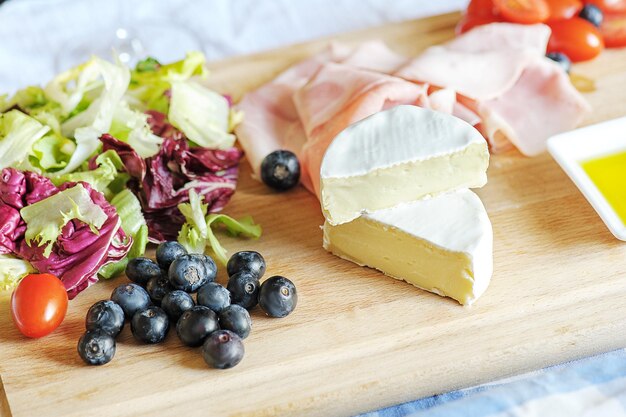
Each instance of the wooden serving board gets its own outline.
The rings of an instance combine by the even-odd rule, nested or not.
[[[300,298],[296,312],[284,319],[269,319],[254,309],[252,335],[245,341],[246,355],[241,365],[227,371],[211,370],[204,364],[199,350],[183,347],[172,331],[163,345],[139,346],[126,328],[118,343],[116,358],[104,367],[85,367],[76,353],[77,341],[83,331],[84,316],[91,303],[108,297],[114,287],[126,281],[124,277],[97,284],[71,302],[66,320],[54,334],[39,340],[26,340],[11,323],[7,293],[0,302],[0,373],[5,394],[0,402],[1,415],[26,416],[117,416],[180,415],[227,416],[346,416],[520,373],[626,345],[626,245],[614,239],[590,206],[548,155],[528,159],[514,152],[492,157],[488,185],[479,191],[493,223],[495,272],[489,290],[471,309],[337,258],[321,248],[322,216],[316,199],[302,189],[283,194],[273,193],[251,179],[249,168],[244,164],[239,189],[225,212],[235,216],[251,214],[265,229],[259,241],[225,240],[230,251],[248,249],[261,251],[268,262],[268,275],[285,274],[296,282]],[[212,85],[236,97],[269,79],[290,64],[325,46],[327,39],[248,57],[235,58],[213,65]],[[597,91],[585,95],[595,109],[586,124],[626,115],[626,51],[606,51],[598,60],[576,67],[574,71],[596,80]],[[426,47],[450,39],[459,14],[451,14],[338,36],[351,43],[380,37],[398,52],[413,56]],[[225,271],[220,271],[219,281],[225,283]]]

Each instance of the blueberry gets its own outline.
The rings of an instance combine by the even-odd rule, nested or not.
[[[254,275],[246,271],[242,271],[231,276],[226,287],[231,294],[231,303],[240,305],[246,309],[250,309],[258,304],[258,296],[260,284],[258,278]]]
[[[170,282],[173,288],[189,292],[196,292],[199,288],[207,283],[215,280],[217,273],[217,268],[213,260],[209,257],[205,255],[193,254],[188,254],[179,257],[171,264],[168,273]]]
[[[180,290],[176,290],[168,293],[164,296],[161,302],[161,306],[173,322],[176,322],[184,312],[192,308],[195,304],[193,298],[186,292]]]
[[[173,290],[166,272],[165,272],[158,277],[151,278],[146,287],[146,289],[152,301],[156,305],[161,305],[162,300],[165,295]]]
[[[210,282],[199,288],[197,295],[197,301],[199,305],[205,306],[217,313],[219,313],[231,304],[230,295],[229,291],[221,285],[215,282]]]
[[[110,334],[113,338],[117,337],[123,328],[125,319],[123,310],[118,304],[113,301],[107,300],[103,300],[97,302],[89,308],[86,317],[86,330],[100,330]]]
[[[139,257],[130,260],[126,267],[125,273],[130,280],[144,287],[150,279],[161,275],[161,269],[153,260],[143,257]]]
[[[176,327],[178,336],[183,343],[188,346],[200,346],[208,335],[219,329],[217,317],[213,311],[207,307],[203,306],[195,306],[181,314]]]
[[[231,256],[227,264],[227,272],[229,277],[241,271],[246,271],[255,275],[260,279],[266,271],[266,264],[264,258],[258,252],[252,251],[240,251]]]
[[[270,317],[284,317],[291,313],[296,307],[298,298],[296,288],[292,281],[282,276],[274,276],[264,281],[259,292],[259,304],[262,310]]]
[[[261,166],[261,177],[264,183],[271,188],[280,191],[284,191],[293,188],[298,184],[300,176],[300,164],[295,154],[286,150],[277,150],[267,155],[263,160]]]
[[[158,343],[164,340],[169,330],[169,320],[167,315],[164,310],[159,307],[153,306],[136,312],[131,321],[131,330],[134,337],[141,342],[151,344]]]
[[[236,334],[228,330],[220,330],[211,334],[206,340],[203,345],[202,351],[204,360],[210,366],[220,369],[227,369],[235,366],[243,359],[244,353],[244,346],[241,338]]]
[[[238,305],[230,305],[221,312],[218,317],[220,328],[223,329],[229,330],[235,333],[243,339],[245,339],[250,333],[252,324],[250,315],[246,309]]]
[[[558,52],[551,52],[546,55],[547,57],[548,58],[554,61],[562,67],[566,73],[569,73],[571,68],[571,61],[564,53]]]
[[[119,304],[123,311],[126,319],[129,320],[133,317],[134,313],[138,310],[144,309],[150,305],[150,298],[145,289],[134,283],[127,283],[119,286],[115,288],[111,296],[111,300]]]
[[[91,330],[84,333],[79,340],[77,349],[79,355],[84,362],[90,365],[102,365],[111,361],[115,354],[116,348],[115,338],[108,333],[101,330]]]
[[[604,19],[603,13],[601,9],[595,5],[591,4],[586,4],[579,13],[579,17],[590,22],[592,24],[597,27],[601,26]]]
[[[179,257],[183,255],[187,254],[187,250],[179,243],[175,241],[167,241],[158,245],[156,252],[156,256],[157,262],[160,267],[167,270],[173,261]]]

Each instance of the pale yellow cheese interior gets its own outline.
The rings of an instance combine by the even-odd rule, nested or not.
[[[462,304],[470,304],[482,294],[488,285],[490,274],[476,280],[474,276],[475,262],[470,253],[450,251],[433,244],[427,240],[418,238],[393,227],[387,227],[365,217],[360,217],[351,222],[334,226],[326,222],[324,226],[324,248],[337,256],[363,266],[368,266],[381,271],[391,277],[406,281],[422,289],[455,299]]]
[[[489,161],[489,156],[484,141],[474,143],[456,152],[423,160],[399,164],[384,168],[373,170],[362,175],[346,177],[330,177],[321,179],[321,200],[323,213],[328,222],[335,225],[345,223],[357,218],[365,211],[370,212],[395,206],[401,203],[414,201],[432,195],[457,189],[482,187],[487,181],[486,171]]]

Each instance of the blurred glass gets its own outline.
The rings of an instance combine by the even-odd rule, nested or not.
[[[170,19],[166,21],[155,21],[148,18],[136,16],[135,12],[137,0],[111,1],[111,6],[117,6],[117,22],[111,22],[110,28],[103,33],[101,29],[97,29],[98,33],[93,33],[74,43],[62,48],[55,54],[54,61],[55,71],[60,72],[66,70],[88,60],[91,55],[96,55],[107,58],[111,56],[132,67],[139,61],[148,56],[159,57],[159,52],[169,45],[177,50],[187,51],[202,50],[201,39],[190,29]],[[76,0],[66,0],[67,7]]]

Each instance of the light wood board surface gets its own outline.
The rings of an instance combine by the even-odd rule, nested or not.
[[[125,278],[97,284],[71,302],[66,320],[54,334],[39,340],[27,340],[18,333],[10,319],[7,293],[0,301],[0,373],[6,398],[0,401],[0,416],[146,416],[150,415],[259,416],[347,416],[459,388],[626,346],[626,245],[616,240],[567,177],[547,155],[530,159],[513,152],[492,157],[488,185],[478,191],[493,222],[495,272],[488,292],[470,309],[329,255],[321,247],[322,216],[316,199],[302,189],[277,195],[250,179],[250,169],[244,163],[239,190],[224,212],[236,216],[251,214],[265,229],[260,241],[225,240],[229,250],[258,249],[267,259],[268,275],[281,274],[292,278],[300,292],[297,310],[286,319],[268,319],[255,309],[252,335],[245,341],[246,355],[241,365],[227,371],[209,370],[197,349],[183,347],[172,331],[163,345],[139,346],[126,328],[118,343],[116,358],[104,367],[84,367],[75,350],[82,331],[84,316],[91,303],[108,297],[114,287],[125,282]],[[235,58],[213,65],[212,85],[239,98],[245,91],[268,80],[286,66],[325,46],[327,39],[248,57]],[[586,124],[626,115],[626,51],[606,51],[598,60],[575,67],[574,72],[596,79],[597,91],[585,95],[595,109]],[[414,55],[425,47],[452,38],[457,13],[343,35],[337,38],[353,42],[380,37],[401,54]],[[224,283],[225,273],[220,270],[219,281]]]

